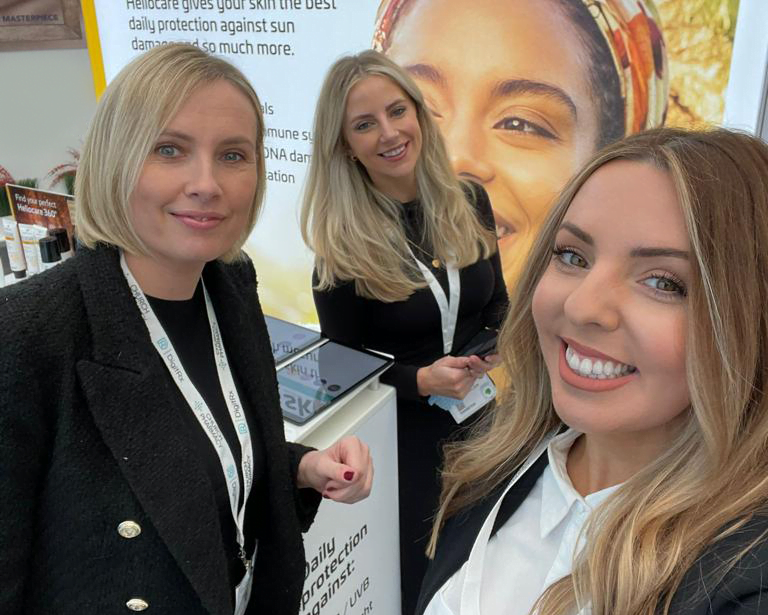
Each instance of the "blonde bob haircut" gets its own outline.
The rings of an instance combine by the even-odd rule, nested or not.
[[[315,114],[313,150],[301,213],[301,226],[304,242],[315,252],[319,291],[329,289],[339,282],[354,280],[357,295],[386,302],[402,301],[427,284],[412,257],[401,219],[402,205],[376,188],[362,163],[352,159],[343,132],[348,94],[353,87],[369,76],[386,77],[396,84],[414,103],[422,136],[422,150],[415,167],[418,195],[424,219],[424,242],[438,259],[463,267],[490,256],[496,249],[495,233],[483,225],[467,195],[472,189],[470,185],[459,181],[451,168],[443,140],[419,89],[407,73],[383,54],[370,50],[340,58],[330,69],[322,86]]]
[[[531,308],[533,293],[551,260],[557,232],[576,192],[600,166],[618,159],[653,165],[671,175],[683,213],[691,249],[692,278],[686,300],[686,375],[691,401],[684,424],[665,453],[618,488],[592,516],[585,527],[585,547],[574,562],[572,574],[548,588],[533,609],[539,615],[566,615],[589,604],[593,615],[653,615],[669,612],[670,603],[683,578],[710,545],[739,531],[753,515],[766,513],[768,497],[768,249],[768,145],[753,137],[724,130],[689,132],[673,129],[659,129],[631,136],[603,150],[567,185],[539,234],[515,292],[498,344],[509,383],[496,408],[465,442],[447,446],[440,507],[436,517],[429,552],[433,554],[444,519],[473,504],[506,482],[538,443],[562,425],[552,403],[549,378],[539,346]],[[724,561],[712,578],[702,579],[701,588],[713,587],[763,535]]]
[[[263,200],[265,185],[265,166],[263,152],[264,123],[258,96],[244,75],[231,64],[190,44],[176,43],[156,47],[134,59],[120,71],[104,92],[85,140],[75,184],[75,222],[79,239],[86,247],[93,248],[100,243],[113,245],[133,254],[148,255],[148,250],[134,229],[129,211],[129,200],[139,178],[145,161],[163,130],[192,92],[200,87],[221,80],[227,81],[239,89],[251,103],[256,117],[256,133],[255,137],[258,183],[247,225],[237,243],[219,258],[226,262],[234,260],[254,226]]]

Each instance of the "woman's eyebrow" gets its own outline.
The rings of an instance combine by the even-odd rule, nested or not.
[[[685,260],[689,260],[689,253],[686,251],[673,248],[661,247],[638,247],[630,250],[630,257],[636,258],[641,257],[670,257],[679,258]]]
[[[166,129],[161,133],[159,138],[173,138],[184,141],[193,141],[192,137],[182,132],[175,130],[170,130]]]
[[[431,82],[437,85],[446,86],[446,80],[441,71],[433,65],[420,63],[404,66],[405,70],[415,76]]]
[[[684,260],[689,260],[689,254],[687,251],[669,247],[636,247],[631,249],[629,254],[631,258],[675,257]],[[560,230],[564,230],[569,232],[589,246],[594,246],[595,242],[591,235],[574,224],[569,222],[563,222],[560,227]]]
[[[220,145],[224,146],[241,145],[245,145],[253,147],[254,145],[253,139],[246,136],[232,136],[221,141]]]
[[[401,97],[388,104],[386,107],[386,110],[390,110],[398,105],[402,104],[407,101],[406,100],[406,99]]]
[[[223,146],[240,145],[247,145],[254,146],[253,139],[246,136],[235,135],[224,139],[219,144]],[[160,139],[167,138],[174,138],[181,141],[190,142],[190,143],[194,141],[193,137],[185,133],[175,130],[164,130],[159,137]]]
[[[499,82],[495,85],[492,91],[492,97],[506,97],[516,95],[532,94],[555,99],[567,107],[573,116],[574,120],[578,119],[577,113],[577,109],[571,97],[567,95],[565,91],[558,87],[546,83],[525,79],[510,79]]]
[[[594,240],[591,235],[586,232],[579,227],[572,223],[568,222],[562,222],[559,230],[566,230],[585,243],[590,246],[594,246]]]

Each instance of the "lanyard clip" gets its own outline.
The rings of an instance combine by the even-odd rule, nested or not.
[[[247,558],[245,550],[243,546],[240,546],[238,555],[246,571],[250,570],[252,568],[253,564],[251,560]]]

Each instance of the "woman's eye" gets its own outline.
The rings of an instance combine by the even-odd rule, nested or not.
[[[556,135],[539,125],[519,117],[511,116],[502,119],[493,126],[494,129],[502,130],[543,137],[549,139],[557,139]]]
[[[553,253],[561,263],[568,266],[581,268],[585,268],[587,264],[586,260],[576,252],[567,248],[556,248]]]
[[[236,152],[228,152],[223,155],[223,159],[227,162],[236,162],[244,160],[245,158],[242,153]]]
[[[158,155],[165,157],[173,157],[179,154],[179,149],[173,145],[165,144],[157,147],[155,151]]]
[[[671,295],[675,294],[684,297],[687,293],[683,284],[669,276],[655,275],[656,276],[651,276],[643,280],[643,283],[647,286],[662,294]]]
[[[368,121],[363,121],[365,122],[361,122],[355,126],[355,130],[358,131],[364,131],[368,129],[369,129],[372,124],[372,123]]]
[[[400,117],[405,114],[406,110],[407,109],[404,106],[400,107],[396,107],[396,108],[392,110],[392,116],[395,117]]]

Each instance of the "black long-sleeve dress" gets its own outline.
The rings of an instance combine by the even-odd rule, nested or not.
[[[426,398],[417,393],[416,371],[444,356],[440,311],[430,288],[421,288],[404,301],[388,303],[360,297],[356,294],[354,282],[341,282],[329,291],[314,291],[314,298],[323,334],[343,344],[373,349],[394,355],[395,365],[383,375],[382,381],[397,388],[400,542],[403,613],[413,613],[427,562],[424,552],[440,490],[438,470],[442,463],[441,444],[461,430],[447,411],[427,404]],[[483,327],[498,328],[507,312],[508,299],[497,250],[489,259],[479,261],[460,270],[461,293],[453,349],[461,348]],[[447,294],[448,286],[446,269],[432,267],[430,247],[424,244],[422,211],[418,201],[403,203],[402,218],[407,238],[420,248],[413,252],[432,271]],[[492,209],[486,193],[480,186],[474,186],[473,200],[481,221],[490,228],[495,229]],[[313,286],[318,282],[314,275]]]

